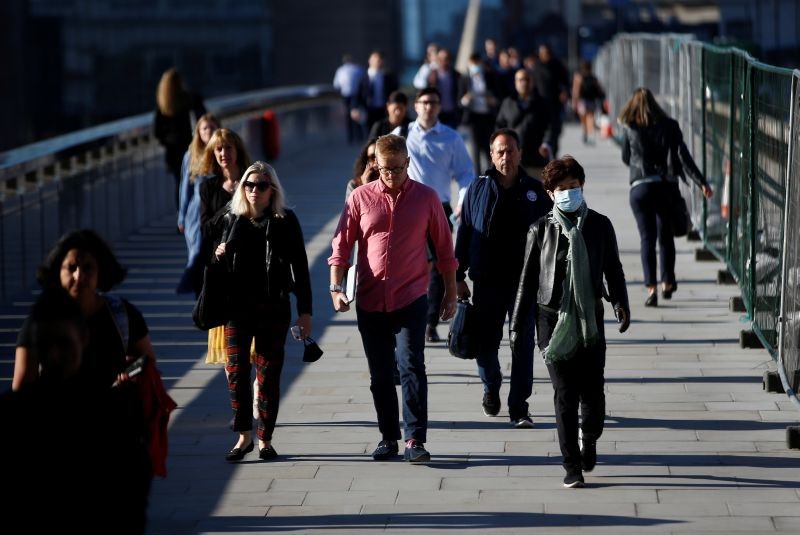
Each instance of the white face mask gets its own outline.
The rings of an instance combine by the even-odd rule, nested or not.
[[[470,75],[475,75],[481,72],[481,67],[477,65],[469,65],[468,69]]]
[[[554,201],[557,207],[563,212],[575,212],[580,207],[584,200],[583,197],[582,188],[573,188],[566,190],[558,190],[554,191]]]

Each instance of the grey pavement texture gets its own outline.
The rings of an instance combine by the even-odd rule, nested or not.
[[[190,324],[191,298],[172,292],[185,260],[183,242],[168,219],[115,246],[132,270],[119,292],[140,307],[150,325],[161,368],[172,396],[180,405],[171,418],[168,477],[154,481],[149,507],[149,534],[356,533],[705,533],[800,533],[800,452],[785,449],[785,426],[796,425],[800,414],[785,395],[762,392],[761,375],[775,366],[766,351],[739,349],[738,332],[748,327],[739,314],[728,311],[728,302],[739,290],[714,282],[722,263],[694,261],[695,243],[677,239],[679,288],[671,301],[661,301],[659,308],[645,308],[637,232],[628,201],[628,176],[616,145],[603,139],[594,146],[582,146],[576,126],[567,126],[563,139],[564,152],[573,154],[587,169],[585,193],[589,206],[611,218],[616,229],[632,306],[632,323],[628,332],[620,335],[607,304],[606,430],[598,445],[599,462],[583,489],[563,489],[551,388],[545,367],[537,352],[531,405],[535,429],[511,429],[505,408],[506,382],[501,392],[503,408],[497,418],[487,418],[480,409],[482,389],[474,363],[450,357],[443,344],[429,344],[425,353],[429,381],[430,465],[409,465],[400,460],[374,463],[369,455],[379,439],[367,368],[353,312],[334,314],[327,289],[330,242],[343,202],[344,188],[357,149],[338,140],[278,159],[274,164],[304,227],[314,287],[314,334],[326,354],[316,364],[301,363],[302,345],[289,339],[283,376],[281,406],[273,443],[280,456],[275,462],[261,462],[254,451],[239,464],[227,464],[223,457],[237,439],[227,426],[231,415],[223,369],[204,363],[206,336]],[[3,329],[2,380],[8,381],[13,328]],[[2,315],[3,327],[20,321],[27,303],[21,301]],[[510,352],[504,340],[500,355],[506,380],[510,370]]]

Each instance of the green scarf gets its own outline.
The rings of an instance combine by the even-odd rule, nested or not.
[[[581,230],[585,222],[588,211],[585,201],[578,209],[577,223],[574,223],[555,206],[551,216],[561,225],[561,232],[569,241],[565,279],[563,285],[563,293],[557,321],[549,343],[542,353],[547,363],[569,360],[580,347],[589,347],[597,342],[598,336],[596,321],[596,302],[591,280],[587,249]]]

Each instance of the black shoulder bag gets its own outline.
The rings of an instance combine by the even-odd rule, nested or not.
[[[192,320],[198,328],[205,331],[226,324],[230,318],[230,284],[231,276],[226,261],[214,262],[204,267],[203,285],[192,312]],[[221,241],[227,244],[239,219],[237,215],[225,237]]]

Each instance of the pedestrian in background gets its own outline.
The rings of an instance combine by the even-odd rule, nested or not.
[[[592,71],[591,63],[586,60],[581,60],[579,69],[573,77],[572,92],[572,105],[580,120],[582,131],[582,140],[584,144],[590,144],[594,142],[594,133],[595,113],[605,97],[605,93],[599,81]]]
[[[508,128],[514,129],[520,140],[522,156],[521,164],[528,175],[540,181],[542,168],[549,162],[552,156],[552,149],[545,139],[551,120],[549,108],[547,102],[536,92],[530,72],[525,69],[518,69],[514,75],[514,83],[516,90],[516,94],[505,98],[502,102],[496,118],[495,125],[497,129]]]
[[[361,79],[358,95],[359,109],[365,110],[366,118],[360,118],[365,124],[365,131],[370,132],[375,123],[386,117],[386,105],[390,94],[398,89],[399,83],[396,75],[386,68],[383,52],[375,49],[368,58],[368,69]]]
[[[484,391],[482,406],[485,416],[497,416],[501,407],[499,391],[503,380],[498,354],[506,317],[511,318],[524,256],[527,231],[530,226],[550,211],[552,203],[539,182],[528,176],[520,165],[521,155],[519,138],[512,129],[502,129],[493,133],[490,140],[490,150],[493,166],[485,175],[477,177],[469,187],[464,200],[455,248],[458,267],[456,274],[458,297],[464,300],[472,295],[477,322],[477,364]],[[512,362],[508,408],[509,419],[515,428],[533,428],[533,421],[529,415],[527,400],[532,392],[534,315],[529,315],[524,346],[520,351],[512,354]],[[474,291],[469,290],[465,278],[468,270]]]
[[[533,79],[536,90],[545,101],[549,112],[549,126],[546,141],[551,149],[552,157],[556,157],[559,153],[559,144],[563,126],[564,107],[568,100],[570,85],[568,71],[561,61],[553,55],[551,46],[544,44],[539,47],[539,60],[533,70]]]
[[[663,299],[670,299],[677,288],[675,269],[675,247],[671,205],[679,194],[678,179],[688,176],[708,199],[713,195],[713,191],[692,158],[685,143],[678,123],[664,112],[649,89],[642,87],[636,89],[622,110],[618,120],[622,125],[622,160],[630,169],[630,189],[629,198],[640,236],[641,259],[648,296],[644,306],[654,307],[658,305],[656,265],[656,239],[659,246],[660,279]]]
[[[182,75],[173,67],[164,72],[158,85],[156,96],[156,109],[154,121],[154,135],[165,149],[165,159],[168,171],[174,176],[175,198],[176,209],[178,205],[178,195],[181,177],[181,167],[184,155],[192,139],[192,113],[196,119],[207,112],[200,96],[191,92],[186,88]]]
[[[605,412],[604,373],[606,350],[603,317],[604,278],[608,288],[607,294],[620,324],[619,331],[624,333],[629,326],[630,315],[624,274],[619,256],[614,228],[608,218],[588,208],[583,195],[585,176],[582,166],[572,157],[566,156],[548,163],[543,172],[543,186],[555,204],[551,212],[531,227],[528,233],[524,262],[511,323],[511,346],[514,353],[521,352],[527,342],[529,314],[535,314],[538,346],[544,357],[554,390],[554,403],[559,442],[565,471],[564,486],[570,488],[584,486],[583,472],[592,472],[596,463],[596,442],[603,432]],[[583,439],[579,444],[579,428]]]
[[[375,145],[378,138],[372,138],[362,148],[354,163],[352,178],[347,182],[345,202],[355,188],[363,185],[378,179],[379,177],[375,161]]]
[[[404,92],[395,90],[388,97],[386,107],[387,116],[379,121],[373,124],[369,136],[370,139],[376,139],[381,136],[391,133],[399,127],[399,134],[403,137],[407,136],[408,125],[410,121],[407,114],[408,99]]]
[[[250,158],[242,140],[236,133],[226,128],[220,128],[213,133],[207,145],[198,169],[199,174],[207,177],[200,186],[200,223],[202,235],[201,258],[204,267],[212,261],[214,251],[221,240],[224,227],[223,217],[228,211],[228,206],[237,187],[243,170],[250,166]],[[208,346],[206,362],[219,364],[227,362],[224,328],[220,326],[208,330]]]
[[[463,140],[459,133],[439,121],[439,115],[441,107],[441,95],[435,87],[429,87],[418,91],[415,102],[416,120],[409,125],[407,140],[407,150],[410,160],[408,174],[411,179],[429,186],[437,193],[449,222],[451,215],[459,216],[463,198],[467,188],[474,178],[474,168]],[[440,308],[444,294],[444,281],[434,260],[429,284],[426,341],[437,342],[441,340],[436,329],[441,315]],[[451,180],[458,182],[459,190],[455,211],[451,205]],[[430,251],[431,258],[435,260],[435,251]]]
[[[365,73],[362,66],[354,62],[350,54],[344,54],[342,58],[342,65],[336,69],[333,81],[333,85],[340,93],[342,100],[345,113],[346,137],[348,143],[355,143],[361,141],[364,135],[363,127],[359,121],[356,111],[358,107],[358,99],[359,85]]]
[[[199,294],[202,284],[203,273],[202,267],[205,263],[200,257],[202,245],[202,236],[200,218],[200,187],[206,176],[200,175],[199,170],[206,147],[214,131],[221,126],[220,121],[211,114],[205,114],[197,121],[193,139],[184,157],[181,169],[181,180],[179,194],[178,229],[184,235],[187,246],[188,259],[186,268],[177,288],[178,293],[194,292],[195,296]]]
[[[498,101],[495,96],[495,86],[493,74],[482,61],[479,54],[473,53],[469,59],[468,75],[460,77],[461,88],[459,88],[460,104],[463,108],[462,124],[468,128],[470,135],[471,154],[474,164],[475,176],[479,175],[491,164],[491,158],[489,152],[490,137],[494,129],[494,125],[497,112]]]
[[[255,359],[259,459],[272,460],[278,455],[271,443],[279,408],[280,378],[284,360],[284,346],[291,318],[290,293],[296,296],[299,340],[311,336],[312,297],[305,244],[300,224],[294,212],[286,207],[284,191],[274,169],[264,162],[257,161],[246,169],[237,186],[224,220],[223,240],[215,249],[215,262],[224,262],[232,277],[230,321],[224,326],[227,358],[226,369],[233,417],[233,431],[239,434],[236,444],[225,456],[229,462],[239,461],[255,447],[252,437],[253,403],[250,349],[255,340]]]
[[[372,456],[374,460],[387,460],[397,455],[400,434],[397,392],[393,378],[396,358],[400,368],[406,461],[416,463],[429,461],[431,455],[425,448],[428,427],[427,384],[424,356],[428,277],[430,269],[425,246],[430,238],[437,254],[439,268],[446,282],[440,317],[445,321],[454,315],[456,300],[455,268],[451,232],[436,192],[423,184],[408,179],[409,158],[404,138],[392,134],[379,138],[376,145],[376,161],[380,179],[356,188],[347,200],[332,242],[332,254],[327,261],[330,267],[330,290],[334,309],[338,312],[349,311],[349,302],[342,286],[343,278],[349,265],[354,245],[358,243],[356,315],[370,373],[370,387],[376,409],[381,439]]]

